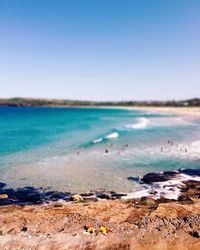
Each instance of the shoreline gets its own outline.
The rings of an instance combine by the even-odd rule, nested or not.
[[[111,199],[89,200],[83,200],[78,196],[72,201],[67,201],[59,199],[47,203],[4,205],[0,206],[0,249],[30,249],[47,250],[51,249],[55,250],[74,249],[136,249],[140,250],[161,249],[165,246],[165,249],[176,250],[183,249],[199,250],[200,244],[200,181],[190,180],[182,182],[180,195],[178,200],[163,198],[155,199],[151,197],[147,197],[133,198],[125,200],[121,199]],[[146,176],[146,182],[163,181],[163,183],[169,178],[177,174],[167,171],[165,175],[161,174]],[[110,230],[106,236],[97,230],[101,224]],[[85,226],[93,226],[96,230],[94,234],[85,234]],[[195,173],[200,175],[200,169]]]
[[[134,109],[143,111],[147,111],[151,112],[167,114],[174,114],[187,116],[194,117],[200,117],[200,107],[135,107]]]
[[[198,169],[181,169],[172,171],[154,172],[150,172],[141,177],[137,176],[131,176],[127,177],[127,180],[133,183],[137,183],[142,188],[138,191],[128,192],[117,192],[114,190],[110,191],[105,189],[94,189],[79,193],[74,193],[67,191],[64,192],[42,187],[38,188],[31,186],[12,188],[7,187],[6,183],[0,182],[0,206],[11,205],[21,205],[48,204],[52,202],[64,201],[65,202],[74,201],[95,202],[105,200],[124,200],[141,199],[145,197],[150,198],[156,200],[163,199],[167,199],[171,200],[178,201],[182,194],[182,190],[186,183],[193,182],[200,182],[200,168]]]
[[[127,105],[121,106],[114,105],[112,106],[106,105],[96,105],[98,106],[92,105],[45,105],[39,106],[41,105],[35,106],[1,106],[0,104],[0,107],[7,108],[11,107],[12,108],[84,108],[99,109],[103,108],[108,109],[121,109],[134,110],[149,111],[159,113],[176,114],[180,114],[191,115],[200,116],[200,107],[196,106],[192,107],[184,107],[180,106],[175,107],[171,106],[130,106]]]
[[[94,190],[89,192],[78,194],[72,194],[68,192],[63,193],[40,188],[28,187],[15,189],[7,188],[5,183],[0,183],[0,249],[25,249],[39,250],[90,249],[128,249],[149,250],[153,249],[186,250],[196,250],[200,248],[200,169],[180,169],[176,171],[168,171],[156,173],[147,173],[141,178],[133,176],[128,177],[129,181],[140,183],[143,187],[142,191],[127,194],[104,190]],[[162,113],[166,112],[197,118],[200,114],[200,108],[195,109],[191,115],[191,108],[150,108],[120,107],[122,108]],[[97,231],[100,225],[106,226],[112,231],[107,235],[103,235],[98,231],[93,235],[87,235],[83,234],[85,226],[93,226]]]

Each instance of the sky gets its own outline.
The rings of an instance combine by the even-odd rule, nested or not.
[[[81,100],[113,101],[128,100],[159,100],[184,99],[196,97],[200,97],[200,0],[64,0],[0,0],[0,97],[24,97],[47,98],[59,98]]]

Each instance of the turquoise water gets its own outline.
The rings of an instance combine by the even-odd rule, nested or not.
[[[200,162],[199,154],[200,150],[200,122],[196,120],[188,120],[181,116],[157,114],[133,110],[123,109],[77,108],[23,108],[1,107],[0,112],[0,180],[5,182],[10,186],[15,187],[31,185],[36,186],[50,187],[57,190],[66,190],[75,192],[86,191],[96,188],[113,189],[119,191],[131,191],[139,187],[127,181],[127,176],[139,176],[151,171],[158,171],[182,168],[200,168]],[[173,141],[173,145],[168,144],[168,140]]]

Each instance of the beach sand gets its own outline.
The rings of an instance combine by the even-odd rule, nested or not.
[[[140,110],[145,111],[153,112],[158,113],[170,114],[174,114],[186,116],[200,117],[200,107],[132,107],[132,109]]]

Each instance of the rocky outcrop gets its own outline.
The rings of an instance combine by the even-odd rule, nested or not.
[[[154,182],[162,182],[167,181],[171,179],[174,179],[178,173],[179,172],[171,171],[166,171],[168,172],[154,173],[149,173],[143,176],[144,177],[140,180],[146,183],[150,184]]]
[[[100,189],[85,193],[72,195],[66,192],[58,192],[28,187],[17,189],[7,189],[5,184],[0,185],[0,219],[0,249],[32,249],[45,250],[54,249],[58,250],[71,249],[126,249],[149,250],[153,249],[164,250],[196,250],[200,248],[200,182],[195,179],[181,181],[179,199],[177,200],[162,197],[155,199],[152,198],[157,190],[153,190],[148,197],[140,197],[133,199],[123,200],[126,194]],[[159,182],[163,183],[170,178],[176,178],[177,172],[163,172],[155,175],[151,173],[144,178],[143,182],[145,181],[150,186],[159,179]],[[108,235],[103,235],[97,231],[94,235],[87,235],[83,234],[84,226],[92,226],[97,230],[101,224],[110,229]],[[197,176],[197,172],[190,171],[186,173]],[[180,169],[179,174],[187,174]]]
[[[184,202],[176,202],[168,200],[155,200],[147,197],[139,200],[131,200],[127,201],[117,200],[107,200],[95,202],[82,202],[78,203],[70,202],[64,202],[54,203],[47,205],[5,206],[0,207],[0,249],[42,249],[46,250],[53,249],[59,250],[68,249],[131,249],[143,250],[156,249],[160,250],[167,249],[173,250],[186,249],[196,250],[200,248],[200,241],[199,237],[200,233],[200,200],[195,198],[192,203],[188,204]],[[83,234],[85,224],[98,229],[99,225],[104,225],[112,230],[105,236],[100,233],[92,235],[87,235]]]

